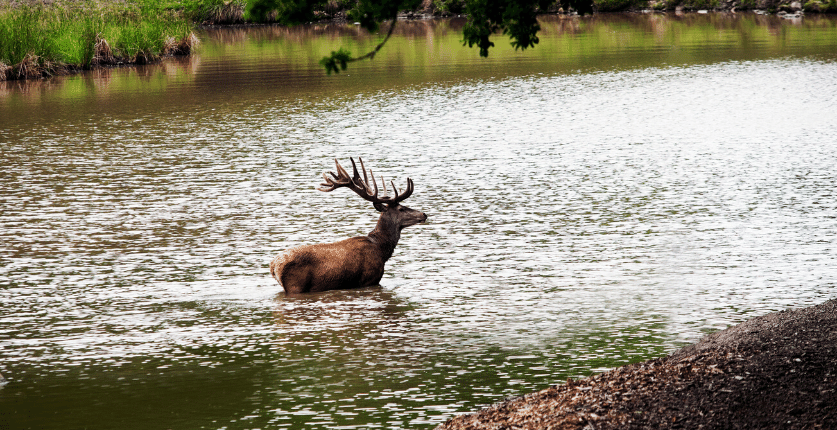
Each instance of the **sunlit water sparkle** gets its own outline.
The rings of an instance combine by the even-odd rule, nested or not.
[[[775,59],[477,79],[306,98],[262,97],[176,110],[104,117],[80,115],[67,124],[11,125],[5,131],[0,179],[0,322],[0,370],[10,383],[0,391],[0,409],[33,414],[16,422],[67,428],[84,425],[106,428],[428,428],[461,411],[565,380],[667,353],[711,331],[775,310],[811,305],[835,297],[837,115],[837,62],[810,58]],[[266,270],[272,255],[293,245],[335,240],[371,231],[377,213],[350,192],[317,193],[318,174],[350,156],[362,157],[370,167],[401,184],[413,177],[417,190],[406,204],[429,214],[428,223],[405,230],[380,287],[287,298]],[[53,410],[60,418],[37,417],[37,412]]]

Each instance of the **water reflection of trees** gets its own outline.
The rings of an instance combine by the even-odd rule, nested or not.
[[[269,41],[278,39],[300,43],[310,42],[313,38],[350,38],[356,40],[366,40],[379,36],[370,34],[359,26],[345,23],[327,23],[289,27],[276,25],[255,27],[212,28],[207,30],[207,37],[216,42],[227,44],[240,44],[249,41]],[[461,33],[466,21],[464,18],[452,18],[448,19],[412,20],[399,21],[393,35],[409,39],[431,39],[435,36],[446,35],[450,33]],[[560,15],[541,16],[542,32],[557,34],[582,32],[584,28],[582,19]],[[379,34],[387,33],[389,23],[383,23]]]
[[[628,35],[637,33],[654,35],[655,40],[661,41],[678,37],[682,33],[699,34],[704,30],[739,32],[749,37],[754,32],[765,28],[771,36],[780,36],[783,29],[790,25],[804,29],[822,26],[833,26],[833,21],[827,17],[815,16],[793,21],[774,16],[747,13],[679,14],[600,14],[584,18],[561,15],[544,15],[540,17],[541,35],[576,35],[594,32],[622,32]],[[382,36],[369,34],[359,26],[345,23],[321,23],[294,27],[276,26],[217,28],[207,30],[206,36],[214,42],[230,45],[244,44],[250,42],[282,41],[304,46],[318,39],[335,40],[346,39],[358,42],[376,41]],[[438,38],[459,36],[465,23],[465,18],[414,20],[399,21],[394,33],[397,38],[412,40],[424,40],[432,46]],[[388,30],[388,24],[383,24],[381,35]],[[693,30],[684,33],[684,27]]]
[[[400,21],[395,31],[395,37],[372,63],[361,66],[394,78],[402,71],[411,71],[420,81],[432,76],[449,76],[450,65],[466,65],[456,69],[464,76],[480,76],[480,70],[497,77],[501,66],[493,61],[513,56],[527,62],[501,62],[509,74],[545,71],[599,69],[615,64],[636,66],[665,63],[703,63],[733,58],[759,59],[789,53],[818,53],[835,47],[834,17],[814,15],[793,21],[772,16],[749,13],[681,14],[650,14],[599,14],[591,17],[541,16],[541,42],[535,49],[516,54],[498,34],[497,46],[489,59],[480,59],[474,50],[462,47],[461,32],[465,22],[462,18]],[[0,82],[1,104],[11,106],[21,101],[29,103],[48,98],[52,100],[82,98],[86,95],[101,99],[136,85],[136,80],[151,82],[162,92],[170,88],[173,81],[197,79],[217,89],[232,87],[244,79],[251,79],[250,66],[227,68],[221,73],[197,73],[202,63],[238,63],[273,64],[274,69],[260,75],[260,83],[267,85],[274,81],[287,89],[334,86],[335,80],[327,80],[318,63],[319,59],[341,45],[360,52],[381,38],[351,24],[324,23],[292,27],[274,25],[205,29],[204,46],[194,57],[165,59],[161,64],[128,68],[100,69],[68,78]]]
[[[228,44],[241,44],[249,40],[268,41],[279,39],[301,43],[308,42],[313,38],[350,38],[360,40],[368,39],[373,36],[359,26],[345,23],[321,23],[291,27],[276,25],[253,27],[214,28],[207,30],[207,35],[212,41]],[[425,37],[439,31],[460,31],[464,23],[464,19],[448,19],[442,20],[399,21],[394,34],[398,36],[413,38]],[[380,33],[387,33],[390,23],[384,23],[381,27]]]
[[[166,58],[160,63],[147,65],[127,67],[107,67],[86,71],[80,74],[71,76],[59,76],[49,79],[39,79],[4,81],[0,81],[0,100],[10,100],[14,97],[30,101],[40,100],[46,96],[69,99],[83,97],[87,95],[106,96],[111,93],[122,90],[136,79],[146,82],[165,76],[165,81],[174,81],[194,75],[200,68],[200,56]]]

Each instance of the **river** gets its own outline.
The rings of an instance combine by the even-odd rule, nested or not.
[[[0,371],[8,382],[0,389],[0,417],[9,428],[171,429],[428,429],[457,414],[566,380],[666,354],[710,332],[768,312],[834,299],[837,282],[837,18],[813,16],[792,20],[750,14],[604,15],[589,18],[544,17],[538,47],[515,52],[500,34],[487,60],[460,44],[462,20],[403,22],[375,61],[353,64],[342,74],[327,77],[316,61],[342,45],[359,54],[379,41],[350,25],[205,29],[197,56],[134,68],[110,69],[44,81],[0,83]],[[405,230],[379,287],[286,298],[266,266],[274,254],[297,244],[327,242],[370,232],[377,218],[373,207],[348,191],[317,192],[320,173],[353,156],[402,186],[412,177],[416,191],[405,204],[428,213],[428,222]]]

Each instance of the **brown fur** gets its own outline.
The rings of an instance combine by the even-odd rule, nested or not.
[[[289,294],[351,288],[378,285],[384,271],[384,262],[377,249],[367,237],[356,237],[333,243],[296,247],[278,255],[270,264],[271,274]]]
[[[428,218],[424,213],[396,204],[381,206],[382,212],[375,229],[368,236],[356,237],[333,243],[299,246],[279,254],[270,262],[270,272],[288,294],[293,294],[362,287],[378,285],[383,275],[385,263],[391,256],[400,238],[400,233],[403,228],[423,222]]]

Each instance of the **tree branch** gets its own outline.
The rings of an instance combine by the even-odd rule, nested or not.
[[[324,57],[320,60],[320,64],[325,68],[328,74],[334,73],[338,73],[342,70],[346,70],[348,63],[367,59],[373,59],[374,57],[386,43],[392,34],[397,23],[397,14],[391,18],[392,23],[383,41],[378,44],[374,49],[366,54],[359,57],[352,57],[350,52],[342,48],[337,51],[332,51],[331,56]]]

